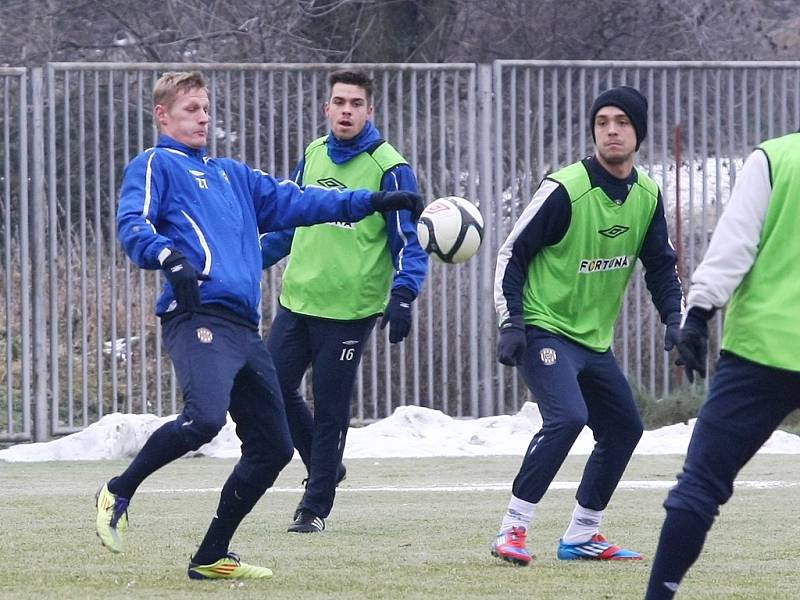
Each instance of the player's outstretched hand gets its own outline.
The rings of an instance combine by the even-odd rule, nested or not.
[[[414,299],[412,292],[408,288],[400,287],[392,290],[389,302],[379,327],[383,329],[389,324],[389,341],[394,344],[400,342],[408,336],[410,332],[412,323],[412,307]]]
[[[172,288],[175,299],[180,309],[189,311],[197,309],[200,305],[200,298],[198,281],[205,281],[211,279],[206,275],[197,271],[184,255],[180,251],[173,249],[169,255],[162,264],[163,271]]]
[[[523,356],[527,346],[527,340],[525,332],[525,325],[522,316],[517,315],[510,317],[503,322],[500,327],[500,332],[497,344],[497,351],[498,361],[503,364],[509,366],[515,366],[522,363]]]
[[[679,354],[679,358],[675,364],[685,366],[687,378],[690,382],[694,382],[694,372],[698,373],[702,379],[706,377],[706,368],[708,344],[708,330],[707,321],[713,315],[713,311],[694,307],[689,310],[682,327],[676,344]]]
[[[417,193],[405,191],[379,191],[372,194],[372,204],[375,210],[379,212],[389,212],[399,210],[411,210],[412,217],[416,222],[424,209],[424,203],[421,195]]]

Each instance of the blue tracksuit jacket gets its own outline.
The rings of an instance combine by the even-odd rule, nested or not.
[[[292,181],[279,179],[232,159],[207,157],[205,149],[192,149],[162,134],[157,146],[145,151],[132,160],[126,168],[121,188],[117,219],[118,236],[124,249],[133,262],[143,269],[160,269],[159,254],[166,248],[174,248],[183,253],[196,269],[210,277],[200,288],[201,303],[220,305],[256,326],[260,320],[262,258],[259,237],[260,233],[329,221],[357,221],[372,213],[371,192],[366,190],[302,189]],[[156,314],[162,315],[174,309],[174,297],[169,283],[165,281],[164,290],[157,303]]]

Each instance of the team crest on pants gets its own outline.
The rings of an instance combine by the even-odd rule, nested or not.
[[[200,342],[207,344],[213,342],[213,335],[209,328],[201,327],[196,330],[197,337]]]
[[[542,363],[547,366],[550,366],[556,363],[557,357],[555,350],[551,348],[544,348],[540,350],[540,358]]]

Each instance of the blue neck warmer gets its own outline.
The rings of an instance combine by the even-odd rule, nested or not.
[[[372,147],[381,137],[379,130],[375,127],[371,121],[367,121],[362,131],[356,136],[349,140],[341,140],[335,137],[331,130],[328,135],[327,148],[328,155],[334,164],[341,164],[351,159]]]

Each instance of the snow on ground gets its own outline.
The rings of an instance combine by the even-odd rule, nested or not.
[[[541,417],[537,405],[527,402],[517,414],[470,419],[454,419],[436,410],[414,406],[398,407],[390,417],[364,427],[351,428],[348,437],[345,458],[372,458],[458,456],[523,455],[533,435],[541,426]],[[132,458],[154,430],[174,417],[114,413],[106,416],[80,432],[46,443],[19,444],[0,451],[0,460],[15,462]],[[636,454],[685,454],[694,424],[693,420],[686,424],[677,424],[646,432],[636,449]],[[221,458],[239,457],[239,443],[231,420],[214,440],[193,454]],[[800,454],[800,436],[777,430],[762,449],[764,453]],[[571,454],[588,455],[594,445],[590,430],[584,429],[572,449]]]

